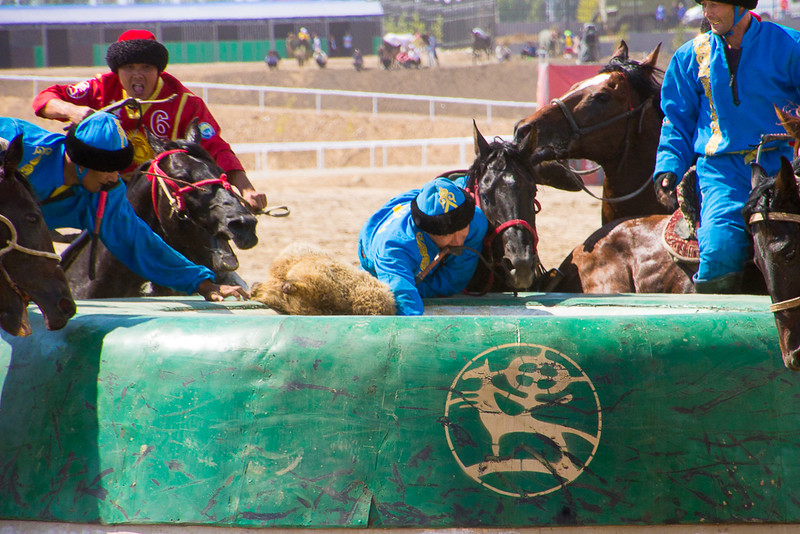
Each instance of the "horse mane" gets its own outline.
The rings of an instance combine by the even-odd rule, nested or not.
[[[645,66],[634,60],[626,58],[612,57],[608,64],[599,71],[600,74],[619,72],[623,74],[630,84],[643,99],[652,98],[654,107],[663,118],[663,113],[661,109],[661,83],[660,78],[663,78],[663,70],[657,67]]]

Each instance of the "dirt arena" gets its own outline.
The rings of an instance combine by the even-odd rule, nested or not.
[[[296,240],[316,244],[350,262],[356,262],[356,240],[359,229],[370,214],[394,194],[419,186],[441,172],[461,168],[456,150],[429,150],[427,167],[421,168],[419,148],[399,150],[389,156],[389,168],[369,169],[367,152],[342,151],[325,155],[326,171],[317,171],[314,153],[293,153],[279,157],[270,156],[268,170],[256,170],[255,161],[242,157],[253,183],[268,194],[270,205],[288,205],[292,214],[285,218],[261,217],[258,227],[259,244],[251,250],[239,251],[241,276],[250,284],[263,279],[274,256],[287,244]],[[484,136],[511,135],[514,123],[528,114],[523,108],[505,111],[494,107],[491,124],[487,122],[485,107],[436,105],[436,117],[430,120],[427,102],[415,107],[407,103],[380,104],[381,113],[374,115],[359,101],[325,98],[322,113],[316,113],[312,96],[268,96],[264,108],[260,108],[254,95],[209,93],[209,106],[221,125],[223,136],[231,143],[256,143],[334,140],[413,139],[471,136],[473,117]],[[538,61],[515,58],[503,65],[493,61],[474,66],[468,50],[441,52],[439,68],[379,70],[375,56],[365,57],[367,69],[357,74],[347,58],[332,58],[325,70],[313,64],[299,68],[294,61],[282,60],[277,71],[269,71],[263,63],[226,63],[198,65],[170,65],[167,70],[187,83],[191,81],[444,96],[525,102],[535,101]],[[600,203],[584,193],[566,193],[542,187],[538,197],[543,208],[536,221],[540,237],[539,251],[545,267],[553,267],[600,224]],[[29,104],[35,90],[30,82],[0,82],[0,115],[25,118],[57,132],[62,124],[35,118]],[[89,77],[103,69],[82,67],[45,69],[36,71],[4,70],[0,74]],[[38,91],[51,83],[38,82]]]

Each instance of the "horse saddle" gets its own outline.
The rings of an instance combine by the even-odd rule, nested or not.
[[[670,216],[662,234],[662,241],[667,250],[676,261],[699,263],[699,249],[698,242],[684,216],[679,208]]]

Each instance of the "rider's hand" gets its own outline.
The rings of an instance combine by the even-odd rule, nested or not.
[[[671,211],[677,210],[678,206],[676,187],[678,180],[677,175],[671,172],[662,172],[654,176],[654,186],[657,199],[660,204]]]
[[[248,292],[240,286],[224,285],[217,285],[206,278],[198,287],[197,292],[203,296],[206,301],[221,301],[228,297],[232,296],[236,298],[236,300],[249,300],[250,296]]]
[[[243,190],[242,195],[245,200],[252,209],[256,211],[261,211],[267,207],[267,197],[265,193],[256,191],[253,188],[248,190]]]

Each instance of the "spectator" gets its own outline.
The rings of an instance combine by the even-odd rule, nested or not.
[[[280,60],[280,56],[276,50],[270,50],[267,54],[265,58],[265,62],[271,71],[277,69]]]
[[[130,170],[151,159],[153,155],[144,129],[161,138],[183,138],[191,120],[198,116],[203,136],[201,144],[227,175],[229,181],[238,188],[249,205],[255,209],[264,209],[267,204],[266,194],[256,191],[248,178],[242,165],[227,142],[222,139],[219,126],[202,99],[191,92],[176,78],[165,72],[169,57],[168,51],[150,31],[130,30],[123,33],[116,42],[109,46],[105,59],[111,71],[88,80],[69,85],[54,85],[42,91],[33,99],[33,108],[37,116],[78,123],[93,112],[128,97],[152,100],[162,100],[172,96],[171,101],[151,104],[145,107],[140,118],[138,111],[120,109],[119,119],[134,148],[134,158]]]
[[[345,55],[350,55],[353,43],[353,37],[348,29],[343,36],[343,46]]]
[[[363,57],[359,49],[355,49],[353,56],[353,65],[357,72],[363,71]]]

